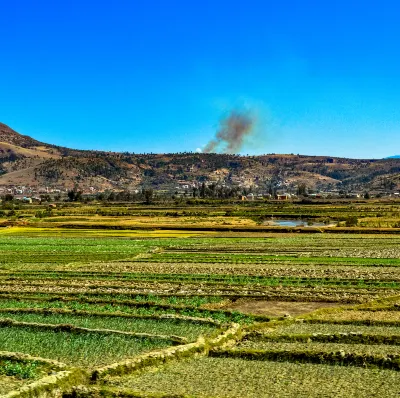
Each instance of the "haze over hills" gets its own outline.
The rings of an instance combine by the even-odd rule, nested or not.
[[[27,186],[35,188],[48,187],[62,189],[71,189],[75,187],[86,192],[92,192],[108,190],[133,190],[145,187],[173,190],[180,188],[190,191],[194,185],[215,183],[228,186],[253,187],[265,192],[272,188],[280,190],[294,190],[299,184],[305,184],[309,188],[326,191],[341,189],[349,191],[391,191],[400,189],[400,158],[391,158],[378,160],[337,158],[324,156],[282,155],[242,156],[231,154],[199,153],[157,154],[138,154],[80,150],[66,148],[40,142],[28,136],[19,134],[6,125],[0,123],[0,186],[6,187],[17,186]]]

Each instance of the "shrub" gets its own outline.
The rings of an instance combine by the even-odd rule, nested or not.
[[[29,363],[19,362],[6,361],[0,364],[0,374],[3,374],[7,376],[14,376],[21,379],[27,379],[36,377],[37,366],[38,366],[36,362],[27,362]]]
[[[358,225],[358,218],[355,216],[350,216],[346,218],[345,222],[345,226],[348,227],[354,227]]]

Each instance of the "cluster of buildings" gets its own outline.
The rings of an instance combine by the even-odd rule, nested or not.
[[[326,190],[320,189],[308,190],[300,193],[296,184],[292,182],[290,183],[282,179],[269,184],[261,183],[256,184],[252,181],[243,180],[238,183],[233,184],[222,177],[218,180],[212,179],[204,182],[183,180],[179,180],[175,182],[174,186],[163,190],[155,190],[162,196],[167,196],[172,194],[178,197],[185,197],[190,196],[197,190],[197,197],[203,184],[207,187],[230,188],[234,187],[238,188],[237,193],[239,197],[242,201],[249,201],[271,199],[282,201],[293,200],[304,197],[312,199],[328,199],[343,198],[352,199],[382,197],[400,198],[400,192],[371,192],[367,194],[364,192],[350,192],[337,189]],[[8,195],[12,195],[13,199],[22,201],[26,203],[40,202],[43,201],[43,197],[51,198],[57,200],[57,196],[60,198],[67,197],[69,189],[62,187],[48,187],[13,186],[0,186],[0,198]],[[92,187],[88,187],[83,190],[83,195],[94,195],[103,191]],[[141,188],[137,187],[134,189],[129,189],[130,193],[137,194],[141,192]],[[122,189],[117,189],[118,193]]]
[[[60,195],[67,192],[67,190],[60,188],[40,187],[36,188],[27,186],[0,186],[0,197],[8,195],[12,195],[14,200],[18,200],[22,201],[26,203],[40,202],[43,195],[50,195],[54,196],[56,195]]]

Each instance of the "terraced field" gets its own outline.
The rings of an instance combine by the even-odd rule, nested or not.
[[[287,362],[255,361],[233,358],[213,358],[209,357],[182,362],[178,364],[168,365],[156,373],[152,372],[139,375],[116,378],[109,381],[110,386],[116,388],[127,396],[132,391],[147,391],[156,394],[178,394],[174,396],[182,397],[186,395],[197,397],[225,397],[230,398],[243,396],[251,398],[266,397],[351,397],[355,398],[384,397],[398,397],[398,372],[389,370],[309,364],[302,364]],[[104,393],[114,390],[103,388]]]
[[[292,396],[297,391],[297,396],[357,397],[378,396],[396,396],[400,363],[400,235],[262,233],[249,236],[234,233],[188,234],[184,236],[153,232],[152,236],[135,231],[111,234],[107,231],[20,228],[13,227],[0,230],[0,395],[28,385],[33,389],[62,389],[65,396],[90,397],[100,394],[112,396],[150,396],[154,394],[169,394],[216,397]],[[23,370],[12,375],[2,372],[1,362],[7,358],[24,365],[36,363],[37,370],[22,378]]]

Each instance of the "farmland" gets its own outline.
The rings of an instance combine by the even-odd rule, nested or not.
[[[27,390],[38,396],[47,390],[55,396],[74,397],[118,396],[236,397],[309,396],[345,397],[397,396],[400,365],[400,234],[394,224],[399,221],[398,204],[359,204],[271,207],[260,209],[246,205],[238,210],[222,206],[180,209],[172,208],[72,205],[53,210],[44,217],[34,217],[41,208],[20,207],[14,220],[7,219],[0,231],[0,396]],[[264,228],[259,218],[279,215],[303,217],[327,220],[327,228]],[[329,226],[332,220],[344,220],[351,214],[360,219],[357,227]],[[373,224],[380,217],[381,227]]]
[[[110,383],[124,390],[138,391],[143,390],[157,393],[161,391],[173,394],[191,394],[191,396],[215,396],[233,397],[244,396],[253,398],[260,397],[317,397],[326,396],[349,397],[368,397],[375,396],[398,397],[398,373],[389,370],[365,369],[357,367],[348,367],[321,365],[274,362],[249,361],[237,359],[202,358],[193,360],[189,362],[182,362],[177,366],[167,366],[162,371],[149,373],[136,376],[115,379]]]

